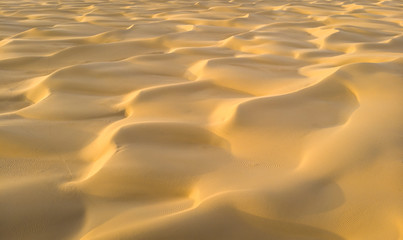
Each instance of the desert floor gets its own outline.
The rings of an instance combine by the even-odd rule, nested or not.
[[[57,239],[220,240],[403,240],[403,0],[374,0],[312,0],[209,0],[0,0],[0,240]]]

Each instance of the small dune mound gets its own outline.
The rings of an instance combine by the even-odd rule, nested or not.
[[[94,165],[97,171],[93,172],[78,184],[79,188],[90,194],[107,197],[132,198],[162,198],[180,196],[184,197],[188,195],[192,186],[202,174],[213,171],[231,159],[226,141],[206,130],[190,125],[179,123],[139,123],[120,127],[112,137],[110,141],[116,147],[116,151],[106,159],[97,160]]]

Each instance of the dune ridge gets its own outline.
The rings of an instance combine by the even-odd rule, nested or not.
[[[241,239],[296,240],[309,239],[398,240],[403,238],[403,108],[403,2],[398,0],[300,0],[212,0],[189,1],[107,0],[3,0],[0,6],[0,239]]]

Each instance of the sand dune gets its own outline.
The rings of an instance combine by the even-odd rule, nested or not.
[[[0,239],[204,239],[238,239],[297,240],[302,239],[403,240],[403,94],[403,2],[399,0],[336,1],[228,0],[201,1],[95,0],[3,0],[0,6]]]

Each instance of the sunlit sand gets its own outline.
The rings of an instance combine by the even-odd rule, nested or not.
[[[79,239],[202,240],[402,240],[403,234],[403,2],[399,0],[372,1],[368,0],[327,1],[245,0],[156,1],[150,0],[1,0],[0,9],[0,239],[9,240]]]

